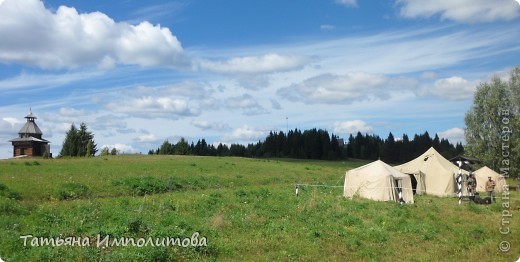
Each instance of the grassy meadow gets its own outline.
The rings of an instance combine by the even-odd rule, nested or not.
[[[414,205],[372,201],[358,198],[346,199],[342,196],[345,171],[366,163],[362,161],[335,162],[218,157],[123,155],[77,159],[21,159],[0,161],[0,257],[6,261],[153,261],[197,260],[214,261],[344,261],[348,260],[431,261],[473,260],[478,261],[516,261],[520,256],[520,195],[518,191],[511,191],[510,200],[502,200],[500,193],[496,204],[478,205],[465,201],[462,206],[458,206],[457,199],[428,196],[416,196]],[[132,238],[191,237],[195,231],[207,239],[207,246],[191,247],[124,247],[120,246],[96,247],[95,242],[88,247],[74,246],[25,246],[20,236],[29,235],[52,238],[109,236],[115,238]],[[299,181],[303,184],[338,186],[301,186],[299,198],[295,196],[295,184]],[[502,219],[509,223],[510,232],[504,235],[499,232]],[[509,202],[511,217],[502,217],[503,202]],[[511,250],[503,252],[498,248],[502,241],[510,242]]]

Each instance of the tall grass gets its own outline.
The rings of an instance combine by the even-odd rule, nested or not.
[[[364,164],[364,162],[341,162],[202,157],[158,156],[117,156],[112,157],[84,159],[38,160],[38,165],[27,165],[24,160],[0,161],[0,184],[4,187],[3,191],[17,192],[21,198],[15,199],[0,193],[0,257],[7,261],[48,260],[98,260],[111,261],[132,260],[155,261],[190,260],[229,260],[233,261],[312,260],[342,261],[349,260],[412,260],[417,261],[474,259],[488,261],[512,261],[518,258],[520,244],[518,214],[519,200],[510,199],[510,209],[513,214],[510,224],[511,233],[503,236],[499,231],[504,201],[490,205],[476,205],[465,202],[459,207],[456,199],[417,195],[415,205],[402,205],[386,202],[376,202],[359,198],[344,199],[341,187],[302,187],[298,198],[294,193],[294,186],[297,182],[327,185],[341,185],[346,170]],[[129,238],[190,237],[195,231],[207,238],[207,247],[109,247],[105,248],[68,246],[24,247],[20,236],[31,234],[40,237],[76,236],[94,238],[98,235]],[[501,241],[509,241],[514,249],[503,253],[497,248]],[[511,198],[519,198],[518,192],[512,192]]]

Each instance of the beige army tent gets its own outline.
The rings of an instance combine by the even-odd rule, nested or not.
[[[444,196],[449,196],[454,195],[456,189],[456,185],[455,179],[459,172],[459,168],[445,158],[432,147],[430,149],[415,159],[401,165],[394,167],[398,170],[403,173],[412,175],[414,180],[416,180],[411,182],[416,186],[416,194],[426,193],[431,195]],[[463,171],[463,174],[467,175],[467,171]]]
[[[379,160],[346,172],[344,187],[344,197],[352,197],[356,195],[366,198],[379,201],[394,201],[399,202],[414,203],[413,194],[411,186],[411,181],[409,176],[398,171],[394,168],[380,160]]]
[[[503,186],[507,184],[504,177],[499,174],[486,166],[483,167],[473,172],[475,176],[477,182],[477,186],[476,191],[479,192],[486,192],[485,186],[486,182],[488,179],[488,177],[492,177],[496,184],[495,188],[495,192],[502,192],[503,190]]]

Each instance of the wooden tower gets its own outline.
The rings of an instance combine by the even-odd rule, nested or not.
[[[51,157],[49,141],[42,138],[42,132],[36,124],[35,122],[36,116],[30,111],[28,115],[24,117],[28,120],[18,133],[19,137],[9,140],[9,142],[12,142],[13,148],[13,157],[24,156],[42,156],[46,151]]]

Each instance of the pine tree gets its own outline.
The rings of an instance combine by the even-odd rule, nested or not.
[[[435,134],[435,136],[432,142],[432,146],[435,147],[433,148],[440,152],[443,151],[441,147],[441,144],[440,139],[438,135],[439,134]]]
[[[355,140],[352,134],[350,134],[348,141],[346,153],[347,154],[347,158],[354,158],[353,149],[355,141]]]
[[[60,153],[61,156],[76,156],[77,154],[78,131],[75,125],[73,124],[72,124],[69,130],[66,134]]]
[[[73,123],[71,127],[67,133],[63,143],[62,150],[60,151],[60,155],[65,156],[77,156],[81,157],[86,156],[93,156],[97,151],[96,145],[94,141],[94,136],[92,132],[88,131],[87,127],[85,123],[81,123],[79,131]],[[91,143],[90,151],[88,155],[87,153],[88,149],[87,148],[89,143]]]
[[[166,155],[171,154],[172,149],[173,145],[168,142],[170,141],[166,140],[162,144],[159,149],[159,153],[157,154]]]
[[[189,153],[189,146],[185,139],[183,138],[181,138],[175,146],[175,154],[180,155],[188,155]]]
[[[396,155],[398,151],[396,153],[395,146],[395,139],[392,133],[390,132],[388,136],[388,137],[384,143],[381,157],[383,161],[385,161],[391,163],[395,163],[396,161]]]
[[[89,157],[93,156],[93,152],[92,154],[93,148],[93,141],[90,139],[87,144],[86,155],[88,157]]]

